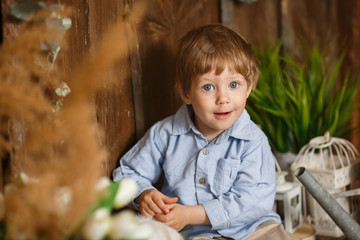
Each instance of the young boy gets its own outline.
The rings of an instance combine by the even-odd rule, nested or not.
[[[274,159],[266,137],[263,133],[251,120],[245,109],[246,101],[251,91],[256,85],[259,73],[257,60],[249,44],[239,35],[225,26],[215,24],[200,27],[191,31],[181,39],[177,56],[177,89],[185,104],[178,110],[176,114],[156,123],[146,134],[120,161],[120,167],[113,171],[114,182],[123,177],[133,178],[141,188],[135,199],[135,203],[143,215],[154,218],[179,231],[188,239],[248,239],[295,239],[283,229],[278,215],[272,211],[276,188]],[[153,185],[164,172],[164,182],[160,193]]]

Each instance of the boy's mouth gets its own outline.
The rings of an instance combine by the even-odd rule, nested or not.
[[[221,119],[227,118],[232,112],[233,111],[230,111],[228,112],[214,113],[215,117]]]

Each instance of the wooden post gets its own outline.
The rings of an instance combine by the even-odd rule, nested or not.
[[[227,26],[232,29],[234,28],[234,21],[233,17],[234,11],[234,4],[233,0],[220,0],[220,11],[221,11],[220,15],[221,19],[221,23]]]
[[[127,29],[126,34],[132,39],[136,42],[135,47],[130,53],[129,51],[131,69],[132,89],[133,98],[134,104],[135,123],[135,127],[136,139],[138,140],[144,135],[145,131],[145,125],[144,114],[143,101],[142,92],[143,94],[142,83],[142,72],[140,56],[139,49],[139,45],[135,23],[135,19],[131,19],[131,25]],[[125,4],[124,11],[125,13],[132,10],[133,0],[127,0],[123,3]]]
[[[12,39],[17,36],[19,27],[15,20],[11,18],[10,13],[10,7],[14,2],[16,0],[2,0],[0,8],[1,10],[1,42],[0,43],[8,41]],[[4,156],[0,156],[0,191],[2,191],[6,183],[10,180],[11,176],[11,155],[8,151],[8,153],[0,153]],[[12,126],[8,118],[0,119],[0,128],[6,132],[0,134],[5,134],[9,139],[12,131]]]

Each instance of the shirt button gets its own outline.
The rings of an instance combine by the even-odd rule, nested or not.
[[[207,148],[204,148],[206,149],[202,149],[204,150],[202,151],[204,155],[208,155],[209,152]]]
[[[205,178],[200,178],[199,181],[200,184],[205,184],[206,181]]]

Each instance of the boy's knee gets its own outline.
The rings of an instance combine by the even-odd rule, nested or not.
[[[299,240],[294,235],[288,232],[284,229],[283,225],[278,223],[274,221],[267,221],[260,225],[256,230],[247,240],[271,240],[275,239],[290,240]]]

